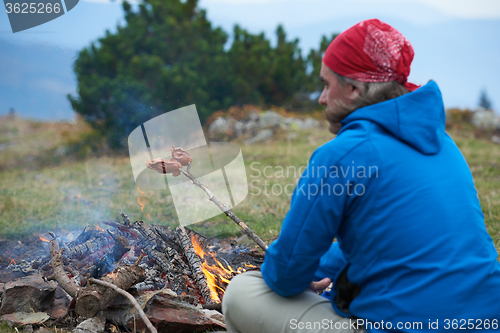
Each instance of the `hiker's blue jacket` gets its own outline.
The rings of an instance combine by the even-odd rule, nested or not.
[[[486,231],[483,214],[470,170],[461,152],[445,130],[445,113],[441,93],[436,83],[432,81],[415,91],[391,100],[356,110],[342,121],[342,127],[336,138],[316,149],[294,191],[289,212],[283,222],[279,238],[270,245],[261,269],[264,278],[269,287],[281,296],[290,296],[304,291],[313,280],[329,277],[335,282],[331,294],[332,305],[339,315],[370,320],[375,326],[365,325],[369,332],[378,327],[383,331],[391,331],[422,332],[450,331],[456,327],[495,328],[500,329],[500,266],[492,239]],[[438,320],[439,330],[428,328]],[[421,323],[423,327],[414,326],[405,323]],[[332,244],[335,236],[339,242]]]

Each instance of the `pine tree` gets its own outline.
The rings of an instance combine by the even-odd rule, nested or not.
[[[135,11],[127,1],[123,2],[126,24],[118,27],[116,33],[106,32],[105,36],[81,51],[74,65],[78,86],[78,95],[68,97],[74,110],[106,138],[112,148],[121,149],[126,148],[126,139],[130,132],[144,122],[163,113],[195,103],[202,123],[215,111],[228,108],[233,105],[254,104],[263,106],[281,105],[293,99],[298,92],[312,91],[317,88],[321,57],[329,42],[324,37],[319,51],[312,52],[306,60],[302,58],[298,39],[287,41],[285,30],[281,25],[276,30],[277,44],[274,48],[264,34],[252,34],[236,25],[234,29],[234,41],[227,52],[224,48],[229,35],[219,28],[213,27],[206,17],[206,12],[198,7],[198,0],[143,0]],[[307,73],[306,67],[315,69],[312,73]]]
[[[479,106],[487,110],[491,109],[492,106],[490,101],[489,97],[488,97],[485,89],[484,88],[481,92],[479,100]]]

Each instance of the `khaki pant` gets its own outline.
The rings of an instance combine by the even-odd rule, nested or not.
[[[314,332],[363,333],[364,329],[355,329],[355,320],[339,316],[333,309],[329,300],[308,290],[291,297],[281,297],[269,288],[262,277],[261,273],[255,271],[241,274],[232,279],[224,295],[222,307],[228,332],[248,333],[280,333],[291,332],[295,333]]]

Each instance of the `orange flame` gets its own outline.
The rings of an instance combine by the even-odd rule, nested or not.
[[[197,236],[191,234],[191,239],[195,252],[202,260],[202,270],[206,277],[208,286],[211,292],[211,298],[218,303],[220,302],[219,294],[218,290],[220,290],[224,295],[225,291],[221,286],[221,282],[228,284],[233,275],[237,274],[242,272],[234,271],[230,265],[226,268],[218,261],[215,254],[211,252],[206,253],[203,249]],[[205,258],[205,257],[209,256],[213,258],[215,265],[210,265]]]
[[[140,190],[139,186],[137,186],[137,190],[138,190],[140,194],[141,195],[137,197],[137,201],[141,208],[141,210],[144,214],[144,208],[146,204],[146,199],[145,201],[144,194],[145,192]],[[151,219],[150,214],[147,214],[147,217],[150,221]],[[151,192],[150,194],[150,198],[152,196],[153,192]]]
[[[145,202],[144,198],[142,197],[138,197],[137,199],[138,203],[141,207],[141,211],[144,212],[144,208],[146,203]]]
[[[104,231],[106,231],[97,224],[94,224],[95,228],[95,230]]]
[[[39,239],[44,242],[51,242],[45,238],[41,236],[40,235]]]
[[[12,264],[16,265],[16,263],[14,259],[11,259],[11,260],[8,266],[6,267],[8,267]]]

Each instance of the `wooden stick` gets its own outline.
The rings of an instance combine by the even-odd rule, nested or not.
[[[232,212],[232,210],[224,206],[213,194],[206,186],[202,184],[189,172],[181,168],[178,170],[191,180],[194,184],[200,188],[205,191],[208,196],[210,201],[214,202],[221,211],[223,212],[242,228],[246,235],[248,236],[255,242],[265,251],[267,250],[268,246],[256,235],[254,231],[250,228],[240,219]]]
[[[110,283],[92,278],[90,278],[89,282],[93,283],[110,288],[116,292],[126,297],[133,305],[136,308],[140,315],[143,321],[151,332],[153,333],[157,333],[157,332],[156,328],[155,328],[147,317],[143,310],[136,300],[131,294],[120,288]]]

